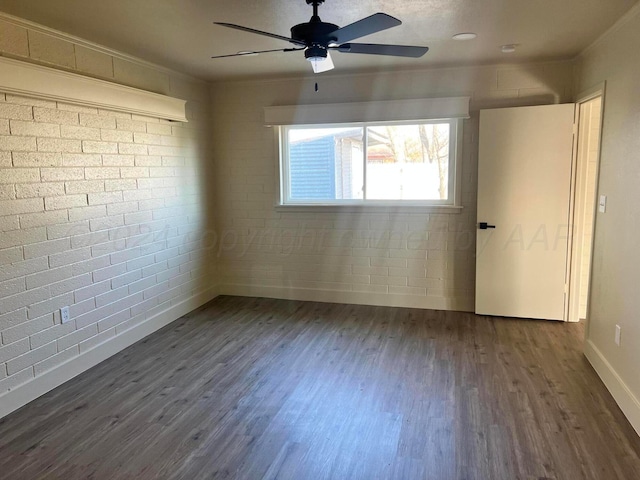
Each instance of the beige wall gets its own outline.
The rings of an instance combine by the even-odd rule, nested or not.
[[[591,289],[587,351],[590,358],[636,428],[640,433],[640,297],[637,292],[640,281],[638,242],[640,235],[640,191],[638,187],[640,176],[640,97],[638,88],[640,76],[640,8],[636,7],[616,28],[583,54],[577,69],[578,91],[587,89],[606,80],[606,90],[599,184],[599,193],[608,197],[606,214],[598,213],[596,219],[592,285]],[[622,326],[622,341],[619,347],[614,343],[615,324]]]
[[[317,76],[300,79],[219,83],[212,86],[215,152],[219,183],[218,221],[221,293],[250,294],[290,298],[466,310],[473,310],[478,126],[478,110],[482,108],[564,102],[572,100],[572,64],[567,62],[524,66],[496,66],[338,76]],[[471,95],[472,118],[465,121],[462,169],[462,213],[425,213],[419,210],[399,213],[380,210],[363,213],[300,211],[283,211],[273,208],[277,198],[277,156],[273,129],[263,127],[263,106],[403,99]],[[313,91],[316,80],[320,91]]]
[[[619,28],[587,52],[579,63],[577,89],[571,89],[571,63],[447,69],[214,84],[211,89],[192,78],[18,19],[0,17],[0,54],[186,99],[189,123],[181,126],[158,120],[0,94],[0,407],[0,415],[6,412],[6,392],[20,385],[32,385],[64,362],[91,358],[92,348],[123,337],[152,316],[220,282],[222,292],[286,297],[442,308],[472,309],[473,286],[478,109],[571,101],[574,93],[604,80],[608,82],[599,191],[609,196],[609,212],[598,216],[595,238],[594,276],[587,350],[593,363],[636,426],[638,422],[640,327],[638,316],[636,245],[640,138],[637,134],[640,22],[636,9]],[[462,194],[464,209],[460,214],[395,213],[386,211],[359,213],[284,212],[275,209],[277,160],[273,131],[262,126],[263,106],[433,97],[471,94],[472,118],[465,122]],[[207,142],[213,130],[218,176],[213,176]],[[72,323],[60,326],[59,306],[72,306]],[[621,348],[613,345],[614,324],[624,328]],[[105,151],[95,151],[93,142],[104,142]],[[55,378],[40,390],[55,386]]]
[[[204,233],[213,227],[209,223],[212,196],[211,183],[209,88],[205,83],[113,53],[109,55],[81,41],[9,19],[0,23],[0,51],[5,55],[75,71],[188,100],[187,109],[188,124],[0,93],[0,416],[72,375],[99,357],[90,353],[95,347],[112,344],[121,347],[136,339],[131,332],[144,325],[148,333],[159,317],[163,322],[174,320],[211,296],[210,287],[215,284],[215,258],[208,258]],[[58,309],[70,305],[72,321],[62,326]],[[42,377],[61,365],[55,378],[42,381]],[[47,386],[15,390],[17,386],[30,383]],[[32,392],[19,396],[18,391]]]

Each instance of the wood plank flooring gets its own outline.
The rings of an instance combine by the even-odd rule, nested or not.
[[[463,313],[229,297],[220,297],[0,421],[0,479],[291,479],[388,480],[640,479],[640,440],[582,354],[582,325],[484,317]]]

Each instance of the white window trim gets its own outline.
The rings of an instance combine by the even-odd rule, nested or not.
[[[287,211],[312,209],[326,211],[378,211],[385,209],[390,211],[399,212],[403,210],[412,211],[417,208],[434,213],[459,213],[462,209],[461,202],[463,118],[450,118],[396,121],[379,121],[318,124],[281,125],[276,130],[279,163],[278,199],[276,206],[277,210]],[[371,126],[390,125],[412,125],[418,123],[442,123],[447,121],[451,126],[451,137],[455,139],[454,145],[450,145],[449,164],[450,173],[448,191],[453,193],[452,199],[444,200],[349,200],[340,199],[334,201],[320,200],[305,200],[297,201],[287,198],[290,191],[290,178],[288,170],[288,142],[286,138],[286,132],[288,128],[302,127],[306,128],[363,127],[363,157],[366,158],[366,128]],[[363,181],[366,189],[366,161],[364,161]]]

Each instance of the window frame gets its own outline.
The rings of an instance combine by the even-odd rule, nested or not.
[[[463,125],[464,118],[442,118],[435,119],[392,121],[377,121],[338,123],[303,124],[295,125],[280,125],[277,129],[279,183],[278,188],[278,206],[287,208],[300,207],[334,207],[341,209],[348,207],[390,207],[394,208],[411,207],[442,209],[461,209],[461,177]],[[445,200],[436,199],[432,200],[372,200],[366,198],[367,178],[367,127],[399,125],[442,124],[447,122],[450,126],[448,185],[449,198]],[[363,136],[363,199],[315,199],[295,200],[290,198],[291,188],[289,170],[289,141],[288,132],[292,130],[321,128],[351,128],[362,128]]]

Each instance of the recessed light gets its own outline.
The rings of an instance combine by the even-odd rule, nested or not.
[[[469,32],[465,32],[463,33],[459,33],[452,36],[452,39],[460,41],[474,40],[473,39],[477,38],[477,34],[475,33]]]
[[[510,53],[514,53],[516,50],[517,44],[505,44],[507,45],[502,45],[501,48],[502,53],[506,53],[506,54]]]

